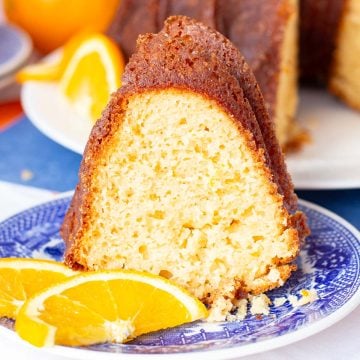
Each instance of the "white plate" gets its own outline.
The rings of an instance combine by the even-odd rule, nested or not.
[[[308,130],[312,139],[311,144],[306,144],[300,152],[288,156],[287,163],[296,188],[301,189],[339,189],[360,187],[360,113],[352,110],[323,90],[315,90],[307,89],[301,91],[301,97],[298,117],[302,126]]]
[[[350,109],[322,90],[302,90],[299,111],[299,120],[302,125],[309,130],[313,142],[308,144],[298,153],[289,155],[287,161],[289,170],[291,174],[296,188],[301,189],[327,189],[360,187],[360,114]],[[27,115],[37,128],[56,142],[82,155],[91,127],[91,122],[87,119],[81,118],[61,94],[55,84],[45,83],[28,82],[23,86],[21,99],[24,109]]]

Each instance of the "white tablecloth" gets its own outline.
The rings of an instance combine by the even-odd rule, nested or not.
[[[360,360],[360,307],[359,307],[344,319],[324,331],[309,338],[287,346],[260,354],[241,358],[245,360],[319,360]],[[51,192],[0,182],[0,219],[7,217],[36,203],[44,201],[56,195]],[[60,360],[64,358],[50,355],[42,350],[23,345],[19,342],[10,340],[7,338],[0,338],[0,360],[14,359],[29,360]],[[189,354],[189,358],[197,359]],[[121,359],[120,353],[118,358]]]

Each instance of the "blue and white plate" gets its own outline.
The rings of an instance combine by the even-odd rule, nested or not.
[[[238,322],[204,323],[200,322],[150,334],[125,345],[115,344],[105,344],[79,348],[57,346],[43,350],[55,354],[78,359],[118,359],[121,352],[121,359],[143,359],[152,353],[152,359],[167,358],[187,359],[191,358],[211,360],[230,359],[279,347],[312,335],[330,326],[351,312],[360,302],[360,233],[344,220],[331,212],[308,202],[300,201],[300,207],[308,217],[312,233],[302,251],[298,260],[298,269],[292,276],[284,287],[269,292],[268,296],[272,299],[292,294],[297,296],[301,289],[316,289],[319,299],[307,305],[293,308],[288,300],[280,307],[271,307],[270,315],[261,317],[248,316],[245,320]],[[69,195],[44,204],[20,213],[0,223],[0,257],[27,257],[52,259],[60,261],[64,250],[64,245],[59,235],[59,230],[70,201]],[[17,337],[14,333],[5,327],[11,327],[10,322],[2,319],[0,329],[0,336]]]

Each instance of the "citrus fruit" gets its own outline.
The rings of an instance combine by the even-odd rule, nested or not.
[[[4,258],[0,260],[0,317],[7,317],[15,319],[20,308],[27,299],[35,293],[39,291],[76,273],[68,268],[64,265],[53,261],[28,259]]]
[[[89,34],[82,37],[77,46],[72,53],[68,55],[64,54],[66,65],[60,81],[60,88],[65,95],[73,104],[77,111],[86,117],[94,121],[98,119],[109,100],[111,93],[118,89],[121,84],[121,76],[124,69],[125,63],[121,52],[115,43],[103,34]]]
[[[101,32],[106,30],[112,19],[119,4],[119,0],[71,0],[4,0],[4,11],[9,21],[16,24],[27,31],[32,38],[37,49],[43,52],[49,52],[63,45],[68,39],[82,30],[87,29]]]
[[[19,71],[16,75],[16,79],[19,83],[23,83],[27,81],[56,81],[60,79],[62,72],[62,68],[60,63],[54,64],[41,63],[37,64],[29,65]]]
[[[82,273],[70,279],[65,280],[35,295],[26,301],[20,311],[15,325],[16,331],[23,339],[37,346],[46,346],[58,344],[75,346],[106,342],[123,342],[145,333],[175,326],[207,317],[207,310],[201,302],[165,278],[141,272],[122,270],[96,272]]]
[[[50,55],[40,62],[39,63],[27,65],[17,72],[16,76],[16,80],[21,83],[28,81],[59,81],[67,65],[73,56],[76,50],[81,46],[82,42],[89,38],[94,32],[84,30],[70,38],[63,47]]]

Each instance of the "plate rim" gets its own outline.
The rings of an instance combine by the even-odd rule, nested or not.
[[[314,335],[328,328],[343,319],[347,316],[360,305],[360,287],[347,302],[331,314],[300,329],[283,335],[253,343],[221,349],[205,350],[178,353],[154,354],[112,353],[100,351],[67,347],[57,345],[53,347],[45,348],[40,349],[45,353],[64,357],[69,359],[84,360],[100,360],[98,359],[111,360],[121,358],[125,360],[150,358],[154,360],[163,359],[170,359],[179,360],[195,358],[201,360],[228,360],[261,353],[289,345]],[[360,244],[360,231],[352,224],[332,211],[317,204],[303,199],[299,199],[299,204],[308,208],[316,211],[334,220],[339,223],[349,231],[357,240]],[[35,205],[29,207],[9,217],[0,220],[1,223],[17,216],[30,210],[52,202],[67,198],[74,194],[73,190],[60,193],[48,200],[42,201]],[[16,333],[0,325],[0,335],[17,342],[18,344],[34,349],[34,347],[18,338]]]

